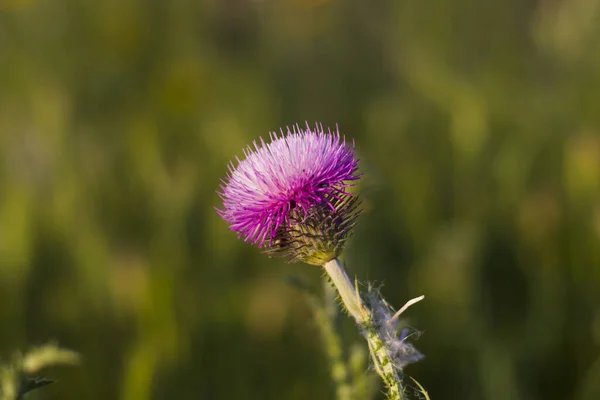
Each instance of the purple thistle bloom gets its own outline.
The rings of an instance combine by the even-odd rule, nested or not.
[[[228,176],[222,182],[220,195],[223,201],[223,208],[217,210],[218,214],[230,224],[230,228],[248,243],[276,250],[289,250],[315,244],[304,241],[299,244],[298,240],[308,238],[315,239],[323,246],[323,237],[336,244],[343,240],[357,217],[357,201],[345,189],[361,176],[357,173],[358,164],[353,145],[348,145],[338,132],[324,131],[322,125],[317,125],[313,131],[307,124],[305,131],[296,126],[291,130],[287,128],[287,134],[270,133],[271,143],[266,143],[261,138],[260,145],[254,142],[254,148],[249,147],[244,150],[245,160],[237,160],[237,167],[230,163]],[[331,243],[324,248],[331,250]],[[293,257],[297,254],[287,254]]]

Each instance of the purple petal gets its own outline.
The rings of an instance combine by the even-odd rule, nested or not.
[[[285,223],[289,223],[289,212],[298,207],[307,210],[316,204],[325,202],[331,205],[331,200],[345,193],[345,189],[361,176],[357,173],[358,163],[353,144],[349,146],[339,132],[324,131],[322,125],[318,125],[312,131],[307,123],[305,131],[296,126],[285,134],[270,133],[270,144],[262,139],[244,150],[245,160],[240,160],[236,157],[237,167],[230,163],[228,175],[222,182],[220,195],[223,201],[223,207],[217,210],[218,214],[230,224],[230,228],[246,241],[263,247],[266,243],[270,244],[280,226]]]

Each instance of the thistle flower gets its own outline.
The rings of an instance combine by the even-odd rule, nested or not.
[[[397,317],[408,307],[424,297],[412,299],[393,316],[392,308],[378,295],[371,292],[365,300],[360,295],[357,281],[353,284],[338,258],[360,212],[360,201],[346,190],[361,176],[357,172],[358,164],[353,145],[348,145],[338,132],[324,131],[322,125],[317,125],[313,131],[307,124],[305,131],[298,126],[279,135],[271,133],[268,145],[261,138],[260,145],[254,142],[254,147],[244,149],[245,160],[237,159],[237,167],[230,163],[228,176],[223,180],[219,194],[223,201],[223,208],[217,210],[218,214],[229,223],[231,229],[247,242],[262,248],[269,254],[323,266],[326,275],[337,291],[341,302],[349,315],[353,317],[367,341],[375,369],[387,387],[389,400],[403,400],[402,369],[408,364],[420,360],[423,356],[408,342],[406,332],[397,338]]]
[[[217,210],[218,214],[230,224],[230,229],[247,242],[256,245],[270,255],[287,257],[290,261],[301,260],[311,264],[322,265],[339,255],[360,212],[358,198],[346,191],[360,176],[357,171],[358,164],[353,145],[348,145],[338,131],[325,130],[318,124],[313,131],[307,124],[305,131],[297,125],[286,133],[270,133],[270,144],[261,139],[259,144],[254,141],[254,148],[249,147],[244,150],[245,160],[236,159],[238,165],[230,164],[227,178],[222,181],[220,195],[223,201],[223,208]]]

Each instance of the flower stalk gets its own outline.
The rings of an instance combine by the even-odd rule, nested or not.
[[[358,293],[358,289],[352,284],[340,261],[336,258],[327,262],[323,266],[324,268],[339,294],[343,305],[351,316],[355,319],[357,323],[362,324],[368,320],[368,311],[364,306],[362,301]]]
[[[404,391],[403,389],[401,372],[395,368],[387,352],[387,350],[382,339],[378,336],[377,331],[372,324],[370,326],[365,324],[365,335],[373,361],[375,370],[382,379],[388,391],[387,395],[389,400],[402,400]]]
[[[395,324],[400,314],[413,304],[423,299],[424,295],[411,300],[401,309],[396,313],[392,315],[385,302],[375,296],[369,296],[368,304],[361,298],[358,288],[358,284],[353,285],[340,261],[336,258],[324,264],[324,268],[340,296],[341,302],[349,314],[354,318],[361,329],[366,340],[373,360],[374,368],[383,381],[388,391],[388,400],[403,400],[404,391],[402,383],[402,367],[407,364],[421,359],[422,355],[415,350],[411,345],[405,342],[405,337],[395,338]]]

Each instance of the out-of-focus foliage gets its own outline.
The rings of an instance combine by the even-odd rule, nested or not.
[[[235,238],[213,211],[219,200],[215,191],[230,159],[252,141],[283,125],[306,121],[335,125],[356,141],[365,174],[361,188],[367,208],[346,254],[347,265],[362,278],[384,283],[383,294],[395,306],[423,293],[427,299],[407,312],[412,324],[426,332],[416,344],[428,358],[407,368],[435,399],[600,399],[600,0],[477,1],[413,0],[338,1],[332,0],[0,0],[0,355],[53,338],[82,353],[85,362],[80,368],[56,371],[52,378],[65,382],[32,393],[31,398],[104,400],[185,399],[331,399],[335,395],[326,358],[305,297],[285,282],[294,273],[318,285],[321,273],[316,267],[271,260]],[[354,326],[345,325],[351,343],[357,338]]]
[[[0,365],[0,399],[5,400],[22,400],[31,391],[47,385],[55,381],[38,376],[41,370],[52,366],[63,365],[73,365],[79,363],[79,355],[72,351],[60,348],[54,344],[46,344],[46,345],[31,349],[25,354],[18,353],[14,354],[11,362]]]

